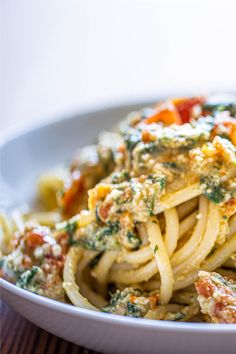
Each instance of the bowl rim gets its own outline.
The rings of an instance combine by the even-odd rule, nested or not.
[[[170,331],[194,333],[228,333],[236,333],[236,326],[233,324],[215,324],[201,323],[179,322],[144,319],[135,318],[100,312],[87,309],[79,308],[73,305],[67,304],[51,299],[39,295],[18,287],[1,278],[0,279],[0,289],[4,289],[9,292],[15,295],[25,299],[31,302],[53,310],[57,310],[72,316],[78,316],[80,318],[109,324],[126,326],[136,328],[141,328],[165,331]],[[71,120],[77,117],[77,119],[86,114],[94,114],[98,112],[106,111],[138,105],[137,106],[148,104],[151,102],[155,102],[164,97],[159,95],[156,97],[145,97],[144,99],[118,102],[118,101],[108,104],[104,104],[91,106],[84,109],[73,111],[63,115],[54,115],[47,118],[40,122],[34,122],[30,124],[26,122],[23,124],[17,124],[6,129],[0,133],[0,149],[7,143],[22,135],[36,131],[42,128],[47,129],[47,127],[60,122]]]
[[[58,114],[56,113],[47,115],[40,121],[25,121],[16,123],[0,131],[0,148],[10,141],[22,135],[33,132],[33,131],[65,121],[76,119],[74,118],[80,119],[81,116],[86,115],[124,108],[128,108],[130,106],[139,106],[151,104],[159,101],[165,99],[166,95],[158,95],[156,96],[144,96],[138,99],[109,100],[109,102],[95,103],[85,105],[80,107],[79,109],[72,109],[62,113]]]
[[[66,304],[31,292],[27,290],[18,287],[1,278],[0,279],[0,289],[4,289],[9,292],[30,302],[54,310],[59,311],[68,315],[84,319],[100,322],[106,322],[106,324],[119,325],[137,328],[141,328],[166,331],[170,332],[175,331],[177,332],[196,333],[236,333],[236,326],[233,324],[215,324],[201,323],[179,322],[145,319],[135,318],[112,314],[80,308],[70,304]]]

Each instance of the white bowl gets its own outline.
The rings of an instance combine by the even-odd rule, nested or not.
[[[51,300],[26,291],[0,279],[1,293],[2,299],[21,315],[42,328],[69,341],[100,352],[111,353],[169,353],[215,353],[235,353],[236,343],[236,325],[213,325],[202,323],[182,323],[158,321],[131,318],[85,310]],[[24,202],[29,202],[34,194],[36,177],[42,172],[61,162],[68,160],[77,148],[91,142],[95,141],[97,133],[103,129],[111,128],[115,123],[130,111],[144,105],[142,104],[120,106],[107,109],[79,114],[75,116],[52,121],[37,127],[18,130],[12,133],[1,136],[0,149],[1,182],[0,187],[0,205],[7,207]]]

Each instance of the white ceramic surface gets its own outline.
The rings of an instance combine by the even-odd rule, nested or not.
[[[26,291],[0,279],[1,293],[1,298],[16,311],[40,327],[45,329],[52,333],[72,342],[100,352],[109,353],[164,353],[168,354],[175,353],[188,353],[199,354],[210,353],[219,354],[224,353],[231,354],[235,353],[236,343],[236,325],[215,325],[196,323],[181,323],[145,320],[106,314],[78,308],[51,300]],[[1,137],[0,144],[0,165],[1,169],[0,196],[0,206],[10,207],[25,201],[30,201],[34,193],[36,177],[42,172],[63,161],[67,160],[78,147],[95,140],[97,133],[104,128],[109,128],[131,110],[141,105],[137,104],[84,113],[71,117],[64,118],[52,121],[47,124],[33,128],[24,128],[8,133]]]

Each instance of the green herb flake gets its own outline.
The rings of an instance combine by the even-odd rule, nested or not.
[[[176,314],[175,317],[173,321],[179,321],[185,318],[185,314],[184,314],[180,312]]]
[[[142,151],[141,149],[141,154],[153,154],[158,152],[159,150],[160,152],[160,148],[158,148],[158,146],[154,143],[156,142],[149,142],[151,143],[146,143],[143,147]]]
[[[120,229],[120,225],[119,221],[114,221],[116,222],[108,222],[106,226],[100,227],[102,226],[94,225],[92,228],[88,227],[83,237],[82,237],[78,240],[78,244],[82,247],[86,249],[94,250],[100,252],[119,248],[118,233]]]
[[[74,222],[68,221],[65,226],[64,229],[68,235],[69,236],[68,240],[68,244],[71,246],[77,244],[78,242],[73,239],[74,234],[77,229],[78,225],[77,227],[77,223],[75,220]]]
[[[132,231],[128,231],[126,235],[128,243],[132,248],[132,249],[136,249],[140,247],[141,243],[141,241],[139,237],[136,233]]]
[[[155,215],[154,212],[155,204],[158,194],[158,188],[155,187],[154,189],[154,193],[148,198],[145,198],[144,201],[146,204],[149,214],[149,216],[153,216]]]
[[[111,298],[109,302],[101,311],[106,312],[132,317],[139,318],[143,318],[150,308],[148,300],[145,304],[143,300],[144,300],[147,294],[143,293],[141,290],[137,289],[130,288],[126,288],[122,290],[117,290],[115,294],[111,294]],[[134,303],[131,299],[132,296],[134,296],[137,302]]]
[[[219,102],[211,103],[207,102],[203,107],[203,111],[214,114],[217,112],[228,111],[230,112],[232,116],[235,116],[236,114],[236,102],[230,102],[224,101],[226,102]]]
[[[174,162],[164,162],[161,164],[165,167],[172,169],[178,169],[179,168],[177,164]]]
[[[20,274],[17,278],[16,284],[18,287],[25,288],[29,285],[39,270],[39,268],[35,266],[33,266],[32,269],[29,269]]]
[[[154,255],[157,253],[158,249],[158,245],[155,245],[154,250]]]
[[[0,260],[0,268],[2,268],[5,262],[5,260],[6,259],[2,258]]]
[[[101,234],[102,236],[109,235],[113,235],[117,233],[120,229],[120,225],[119,221],[111,222],[109,220],[108,224],[109,225],[105,227],[101,230]]]
[[[111,178],[111,182],[114,184],[118,184],[123,182],[125,181],[129,181],[130,177],[129,173],[128,172],[124,170],[124,171],[119,172],[115,172],[112,176]]]
[[[139,315],[141,315],[140,311],[137,306],[129,301],[127,303],[127,316],[138,318],[142,316]]]
[[[161,176],[149,175],[147,178],[154,184],[155,184],[159,185],[160,191],[163,191],[166,186],[167,181],[167,177],[165,176]]]
[[[218,204],[224,201],[225,197],[226,191],[223,185],[218,181],[214,181],[214,179],[210,176],[201,176],[200,179],[200,184],[204,186],[203,194],[211,201],[216,204]]]
[[[124,136],[124,140],[126,147],[129,152],[133,152],[132,151],[138,143],[142,141],[141,132],[137,129],[133,128],[129,128],[125,133]]]

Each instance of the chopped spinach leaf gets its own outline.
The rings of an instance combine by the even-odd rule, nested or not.
[[[211,201],[216,204],[222,203],[225,197],[226,191],[223,185],[219,182],[214,181],[214,179],[210,176],[201,176],[200,178],[200,182],[204,187],[204,189],[203,194]]]
[[[117,172],[112,175],[111,179],[113,184],[117,184],[122,182],[127,181],[130,179],[129,172],[125,171],[120,171],[122,172]]]
[[[184,314],[180,312],[176,314],[175,317],[173,321],[178,321],[184,319],[186,317],[185,314]]]
[[[128,243],[133,248],[131,249],[136,249],[140,247],[141,243],[141,241],[139,237],[136,233],[132,231],[128,231],[126,235]]]
[[[178,169],[179,168],[177,164],[174,162],[164,162],[161,164],[165,167],[172,169]]]
[[[111,222],[110,221],[106,224],[109,226],[104,227],[101,231],[101,236],[110,235],[116,234],[120,229],[120,225],[119,221]]]
[[[67,233],[69,237],[68,240],[68,244],[71,246],[77,244],[77,240],[76,242],[73,238],[74,234],[77,229],[77,222],[75,221],[73,222],[69,221],[66,223],[65,230]]]
[[[150,304],[147,300],[147,294],[138,289],[128,288],[123,289],[125,290],[117,290],[115,294],[111,294],[111,298],[109,302],[102,310],[103,312],[107,312],[126,316],[133,317],[144,317],[147,312],[150,308]]]
[[[206,103],[203,107],[203,111],[214,114],[217,112],[228,111],[230,112],[232,116],[235,116],[236,114],[236,102],[228,102],[224,101],[226,102]]]
[[[17,279],[16,284],[18,287],[26,288],[31,282],[37,273],[38,273],[39,269],[38,267],[34,266],[33,265],[32,269],[29,269],[25,271],[19,275],[18,275]]]
[[[167,180],[167,177],[165,176],[159,176],[153,175],[149,175],[147,178],[154,184],[159,184],[161,192],[164,188],[165,188]]]
[[[110,222],[105,226],[101,227],[101,226],[93,228],[92,231],[89,227],[87,233],[85,230],[85,235],[81,238],[78,240],[78,244],[83,247],[87,249],[94,250],[101,252],[108,250],[117,249],[119,246],[118,236],[118,232],[120,229],[120,225],[119,221],[114,221],[116,222]]]
[[[155,142],[151,142],[143,144],[143,146],[139,153],[140,155],[140,157],[141,159],[141,155],[146,154],[154,154],[162,151],[162,147],[160,146]]]
[[[132,303],[129,300],[127,303],[127,316],[139,318],[141,314],[139,309],[138,309],[137,305]]]
[[[141,132],[137,129],[131,128],[127,130],[124,135],[124,140],[126,147],[129,152],[133,152],[132,151],[139,142],[141,142]]]

